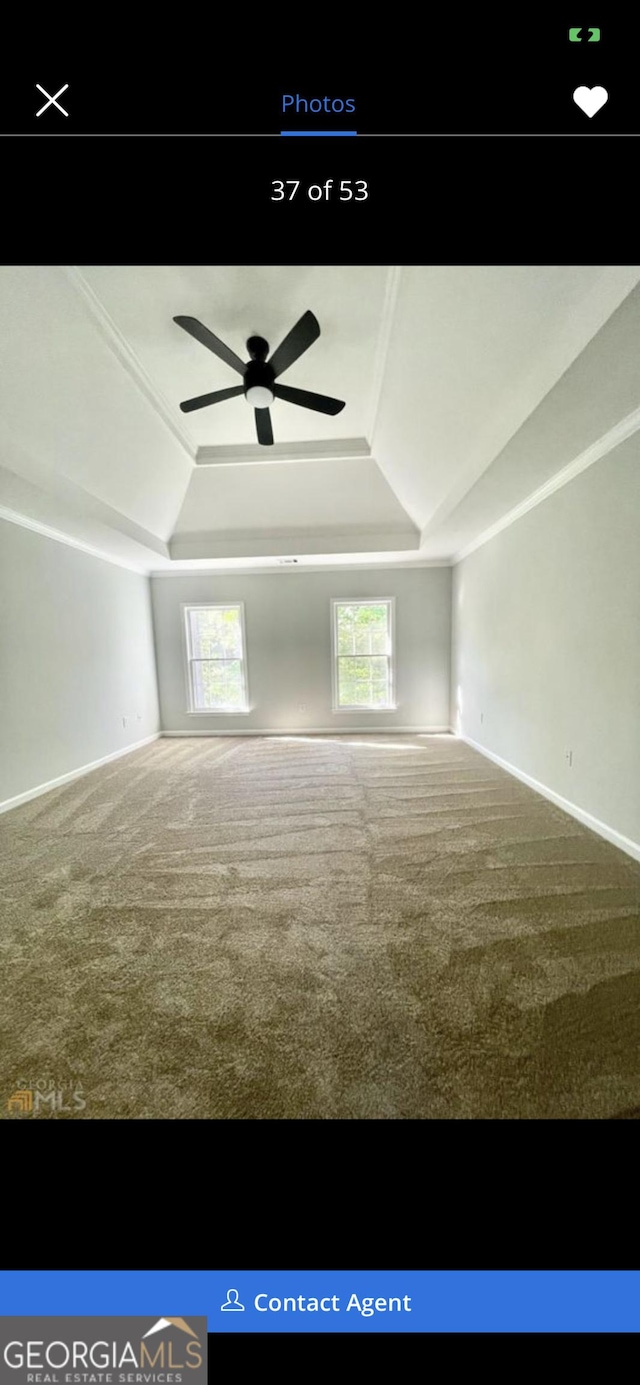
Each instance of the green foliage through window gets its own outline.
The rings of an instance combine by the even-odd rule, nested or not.
[[[237,606],[224,607],[192,607],[186,609],[188,652],[193,710],[245,710],[246,696],[241,608]]]
[[[383,708],[393,705],[391,654],[391,602],[372,603],[338,603],[334,606],[337,703],[339,707]]]

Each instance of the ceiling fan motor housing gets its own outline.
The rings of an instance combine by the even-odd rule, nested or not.
[[[267,407],[272,403],[275,396],[273,387],[275,379],[273,368],[264,360],[254,359],[247,363],[244,374],[244,385],[245,395],[250,403],[257,407]],[[266,392],[259,395],[252,393],[258,390]]]

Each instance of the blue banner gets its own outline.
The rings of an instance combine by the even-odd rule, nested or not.
[[[509,1332],[631,1332],[640,1331],[640,1271],[463,1271],[315,1271],[231,1270],[208,1271],[0,1271],[1,1315],[154,1315],[207,1316],[209,1332]]]

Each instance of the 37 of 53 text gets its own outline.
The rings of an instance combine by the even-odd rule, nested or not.
[[[366,201],[369,196],[368,182],[361,180],[342,179],[341,180],[327,179],[324,183],[303,185],[300,180],[271,181],[271,201],[292,201],[297,197],[306,197],[311,201],[352,201],[359,202]]]

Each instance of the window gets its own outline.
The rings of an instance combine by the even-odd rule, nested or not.
[[[200,605],[184,607],[190,707],[191,712],[248,712],[243,605],[239,603],[235,605]]]
[[[379,710],[395,708],[393,656],[393,599],[371,602],[333,601],[334,710],[349,709]]]

